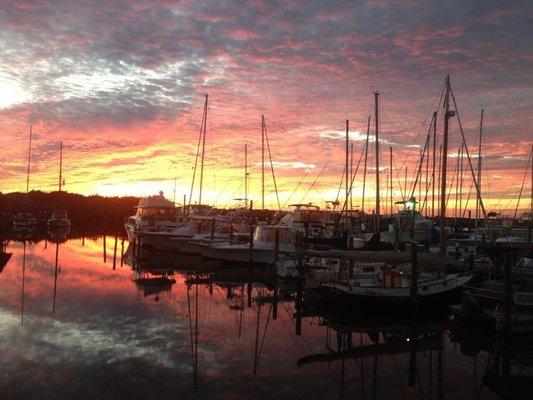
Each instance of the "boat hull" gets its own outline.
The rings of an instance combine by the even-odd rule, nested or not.
[[[410,288],[373,288],[357,287],[347,290],[341,284],[330,283],[321,286],[321,301],[328,304],[345,305],[349,307],[354,305],[365,310],[373,310],[372,313],[377,309],[387,310],[394,309],[396,310],[401,309],[410,310],[413,303],[410,294]],[[465,276],[454,278],[446,279],[430,285],[419,285],[417,293],[417,306],[420,311],[430,311],[440,307],[448,308],[448,305],[456,303],[460,301],[463,287],[472,278],[469,276]]]

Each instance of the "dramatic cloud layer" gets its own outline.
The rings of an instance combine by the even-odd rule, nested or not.
[[[31,1],[4,2],[0,7],[0,110],[2,191],[23,190],[28,131],[32,123],[35,134],[31,187],[52,190],[56,181],[58,140],[64,140],[67,190],[85,193],[118,194],[148,194],[162,189],[171,193],[176,176],[178,196],[189,191],[205,92],[210,96],[206,165],[205,198],[222,206],[243,193],[244,143],[249,145],[253,197],[257,200],[259,187],[261,114],[265,114],[282,203],[297,189],[292,199],[320,202],[336,198],[344,161],[344,119],[350,119],[356,165],[366,136],[366,117],[372,112],[373,90],[380,90],[380,120],[384,166],[388,168],[388,145],[393,146],[397,173],[408,167],[411,180],[428,125],[427,116],[446,74],[450,74],[471,154],[476,152],[480,108],[485,108],[485,176],[483,190],[491,206],[504,205],[518,194],[531,141],[532,70],[532,8],[528,2],[351,2],[327,1],[277,2],[243,1],[183,2],[69,1]],[[460,144],[457,119],[452,120],[452,153]],[[275,205],[273,185],[268,181],[268,205]],[[356,179],[355,195],[360,193],[361,173]],[[395,196],[400,196],[398,182],[394,182]]]

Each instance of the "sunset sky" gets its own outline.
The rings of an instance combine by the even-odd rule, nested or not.
[[[29,128],[33,124],[34,138],[30,189],[56,190],[60,139],[64,144],[64,173],[67,191],[87,194],[148,196],[162,190],[172,198],[175,177],[177,202],[189,193],[205,93],[209,93],[204,202],[229,207],[232,199],[244,195],[244,145],[248,143],[252,199],[260,203],[261,114],[265,115],[282,205],[304,201],[323,205],[324,200],[335,200],[344,166],[344,120],[349,119],[357,164],[366,134],[366,118],[372,111],[374,90],[380,91],[380,134],[382,141],[383,182],[388,172],[388,146],[393,147],[396,168],[403,184],[405,165],[411,181],[429,123],[429,114],[446,74],[450,76],[470,152],[476,156],[481,108],[485,108],[483,194],[489,210],[514,212],[532,142],[533,70],[533,8],[529,1],[374,1],[370,2],[338,1],[263,2],[259,1],[69,1],[21,0],[0,2],[0,192],[24,191]],[[460,135],[456,118],[452,119],[449,170],[452,177]],[[529,208],[531,177],[526,177],[520,208]],[[272,182],[268,170],[267,207],[276,205]],[[356,177],[354,205],[360,204],[362,174]],[[373,177],[369,184],[370,197],[374,196]],[[465,193],[471,186],[465,172]],[[394,198],[401,198],[394,180]],[[369,161],[375,166],[373,146]],[[437,129],[442,134],[442,118]]]

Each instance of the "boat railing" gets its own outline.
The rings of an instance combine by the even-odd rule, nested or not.
[[[504,297],[504,291],[497,290],[488,288],[482,288],[470,285],[465,285],[465,294],[481,297],[489,298],[503,301]]]

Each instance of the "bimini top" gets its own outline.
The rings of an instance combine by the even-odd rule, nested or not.
[[[161,194],[152,196],[144,197],[139,200],[138,208],[176,208],[173,202],[164,198],[163,192],[159,192]]]

